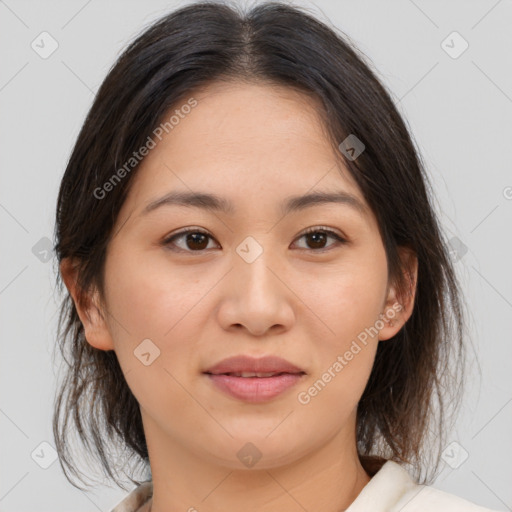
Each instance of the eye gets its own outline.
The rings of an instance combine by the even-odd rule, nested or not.
[[[172,250],[176,250],[184,252],[200,252],[208,246],[208,238],[213,239],[208,233],[196,228],[188,228],[167,238],[162,242],[164,246],[171,245],[176,245],[176,240],[185,239],[186,248],[178,247],[178,249],[171,248]]]
[[[335,246],[340,244],[347,243],[347,240],[342,237],[337,233],[327,228],[321,227],[313,227],[304,232],[298,239],[305,237],[308,239],[313,246],[312,248],[308,247],[304,249],[309,250],[316,252],[324,252],[334,245]],[[325,242],[329,237],[337,241],[329,247],[325,248]]]
[[[182,252],[204,252],[208,247],[208,239],[215,240],[208,233],[197,228],[188,228],[170,236],[163,240],[162,245],[167,246],[175,246],[170,249]],[[347,240],[334,231],[324,227],[313,227],[304,232],[304,233],[296,239],[307,238],[314,247],[303,247],[303,249],[315,252],[324,252],[334,245],[335,246],[340,244],[347,243]],[[325,248],[325,243],[328,238],[334,239],[337,242]],[[185,247],[179,247],[177,242],[183,239]]]

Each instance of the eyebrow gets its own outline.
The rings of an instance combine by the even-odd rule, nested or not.
[[[217,212],[221,212],[232,215],[236,212],[233,203],[227,199],[214,194],[208,193],[189,191],[174,191],[148,203],[141,212],[141,216],[147,214],[163,206],[182,206],[203,209],[207,211]],[[303,210],[309,207],[322,204],[340,204],[345,205],[355,210],[363,216],[368,215],[368,209],[366,205],[359,200],[356,196],[344,191],[336,191],[334,192],[315,192],[299,196],[291,196],[285,199],[281,205],[281,213],[284,215]]]

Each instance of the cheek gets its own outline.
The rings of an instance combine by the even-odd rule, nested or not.
[[[147,410],[156,410],[162,405],[163,397],[168,396],[175,409],[180,410],[190,404],[190,397],[178,383],[185,382],[193,368],[195,344],[203,327],[197,316],[201,313],[201,300],[214,283],[203,282],[191,268],[189,272],[175,272],[164,258],[155,258],[150,265],[141,255],[119,256],[120,250],[106,265],[107,285],[107,298],[112,319],[109,324],[114,340],[115,350],[129,386],[140,405]],[[144,353],[139,347],[145,347],[144,352],[149,352],[150,363],[146,366],[136,355]]]
[[[317,371],[307,380],[307,387],[301,388],[302,394],[301,403],[310,402],[319,421],[332,422],[336,418],[335,424],[343,423],[355,409],[365,388],[372,369],[378,344],[378,331],[375,326],[380,311],[381,295],[385,289],[385,285],[378,273],[358,272],[352,267],[349,273],[324,283],[323,289],[315,288],[312,292],[314,313],[312,324],[309,325],[310,337],[314,346],[314,356],[317,360]],[[319,336],[317,328],[321,329],[323,335]]]
[[[171,265],[165,257],[161,256],[151,258],[142,252],[128,251],[121,257],[122,251],[117,251],[108,262],[106,267],[107,283],[107,298],[112,313],[131,335],[134,340],[154,337],[161,340],[172,338],[174,326],[178,329],[182,318],[186,317],[208,291],[208,279],[204,280],[192,267],[179,269]]]
[[[358,262],[354,259],[351,265],[347,261],[336,270],[301,279],[300,295],[312,313],[312,320],[322,325],[322,332],[326,333],[322,338],[326,345],[331,345],[337,349],[341,349],[354,337],[365,330],[371,328],[379,317],[387,284],[385,263],[374,260],[366,263],[361,258]]]
[[[338,354],[330,360],[319,374],[313,376],[305,387],[300,390],[299,400],[310,418],[314,418],[315,423],[323,423],[326,427],[337,431],[341,425],[346,425],[349,418],[354,415],[369,378],[372,368],[376,349],[376,345],[359,346],[359,352],[353,355],[350,361],[346,360],[343,354]]]
[[[339,404],[335,410],[340,419],[355,407],[363,392],[371,372],[378,343],[378,320],[387,283],[387,268],[384,252],[381,259],[377,258],[378,252],[371,254],[354,254],[354,258],[348,258],[333,272],[309,277],[307,281],[303,281],[301,292],[314,314],[308,316],[311,320],[308,328],[314,341],[316,354],[318,358],[318,370],[308,383],[311,393],[307,393],[319,408],[318,412],[332,410],[332,404]],[[315,334],[315,326],[321,329],[322,335]]]

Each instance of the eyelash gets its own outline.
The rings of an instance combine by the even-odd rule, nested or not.
[[[331,245],[331,247],[319,249],[301,249],[303,250],[315,253],[324,253],[330,250],[334,245],[334,247],[348,243],[348,241],[335,232],[328,228],[321,226],[309,228],[296,238],[297,240],[311,233],[322,233],[328,235],[328,237],[334,238],[338,243]],[[187,228],[164,239],[161,245],[169,246],[177,239],[185,236],[190,233],[198,233],[207,236],[211,239],[214,239],[209,233],[197,228]],[[199,253],[206,252],[206,249],[194,251],[190,250],[170,248],[172,250],[178,252]]]

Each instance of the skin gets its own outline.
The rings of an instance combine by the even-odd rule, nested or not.
[[[83,308],[78,306],[72,266],[65,260],[61,266],[62,276],[77,305],[88,343],[101,350],[115,350],[130,389],[139,402],[148,446],[154,490],[150,511],[193,510],[210,511],[243,510],[264,512],[318,510],[333,512],[348,508],[370,479],[357,457],[355,431],[357,406],[370,374],[377,346],[397,333],[412,313],[414,293],[401,299],[387,278],[387,260],[375,217],[369,209],[364,215],[344,204],[320,204],[283,216],[277,208],[286,197],[316,191],[344,190],[356,196],[367,207],[362,194],[328,142],[311,98],[290,89],[264,84],[216,83],[193,95],[199,104],[155,146],[142,162],[118,218],[107,252],[104,305],[94,292]],[[307,372],[300,384],[268,402],[252,405],[219,392],[201,372],[224,358],[241,353],[254,356],[279,355]],[[398,301],[403,307],[307,405],[297,401],[298,392],[308,390],[365,329],[373,325]],[[148,203],[174,190],[211,192],[231,200],[236,210],[233,215],[180,206],[163,206],[144,216],[140,213]],[[329,236],[319,246],[311,236],[302,236],[305,228],[327,226],[347,240],[343,245]],[[147,367],[133,353],[143,339],[150,338],[161,352]],[[264,251],[250,264],[235,251],[248,235],[254,238]],[[163,239],[188,227],[198,228],[212,237],[198,243],[184,236],[165,247]],[[251,468],[243,464],[236,454],[249,441],[261,452],[261,459]],[[413,257],[413,292],[416,284],[416,262]]]

